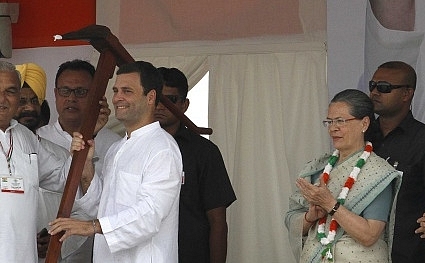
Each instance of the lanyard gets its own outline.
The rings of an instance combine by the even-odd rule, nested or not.
[[[12,176],[11,163],[11,159],[13,151],[13,141],[12,130],[10,130],[10,144],[8,152],[6,153],[2,144],[0,140],[0,146],[2,151],[6,158],[7,163],[9,172],[9,175]]]

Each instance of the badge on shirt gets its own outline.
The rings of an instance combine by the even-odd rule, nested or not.
[[[24,182],[22,177],[18,177],[2,176],[1,179],[1,192],[14,193],[20,193],[20,194],[24,193]]]

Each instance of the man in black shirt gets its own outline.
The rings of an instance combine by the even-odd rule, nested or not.
[[[404,62],[392,61],[380,65],[374,74],[369,84],[370,96],[374,104],[374,111],[379,116],[374,124],[375,128],[368,139],[372,141],[375,152],[403,173],[401,189],[398,194],[396,205],[394,234],[392,248],[392,263],[425,263],[425,125],[414,118],[410,109],[416,86],[416,74],[413,68]]]
[[[184,176],[181,188],[180,201],[178,238],[179,246],[179,263],[225,263],[227,253],[227,234],[228,228],[226,220],[226,208],[235,201],[236,197],[229,179],[220,151],[215,144],[203,137],[189,130],[181,124],[179,119],[172,114],[165,106],[160,103],[156,108],[155,117],[164,129],[174,137],[178,144],[182,155]],[[189,100],[187,99],[188,85],[185,75],[179,70],[175,68],[162,68],[158,68],[162,75],[165,83],[162,93],[170,99],[182,112],[186,111],[189,105]]]

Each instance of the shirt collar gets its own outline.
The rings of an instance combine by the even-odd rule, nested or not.
[[[410,125],[414,119],[413,115],[411,111],[409,111],[409,112],[406,116],[401,122],[401,123],[397,126],[404,131],[408,130]]]
[[[14,119],[13,118],[10,122],[10,123],[9,127],[5,130],[5,133],[9,130],[13,129],[18,123],[18,121]]]
[[[174,136],[176,138],[181,138],[186,140],[190,140],[191,138],[191,131],[182,124],[181,124],[179,128]]]
[[[160,126],[159,121],[158,121],[151,123],[141,127],[135,130],[131,133],[131,137],[130,138],[142,136],[143,134],[147,133],[152,130],[154,130],[161,127]],[[128,135],[126,132],[126,136],[128,139]]]
[[[405,118],[404,118],[392,132],[396,130],[401,130],[399,131],[404,132],[408,130],[409,130],[410,125],[414,119],[413,115],[411,111],[409,111]],[[376,121],[376,124],[378,128],[379,133],[380,131],[380,127],[379,116]]]

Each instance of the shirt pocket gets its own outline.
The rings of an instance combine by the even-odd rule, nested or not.
[[[141,179],[140,175],[136,174],[128,173],[121,171],[118,174],[116,184],[116,199],[118,204],[129,207],[137,202],[137,196],[141,183]]]
[[[39,186],[38,165],[38,155],[35,153],[28,154],[17,151],[13,152],[14,157],[12,160],[13,169],[12,167],[13,176],[20,177],[24,178],[24,188],[30,187],[38,190]]]

